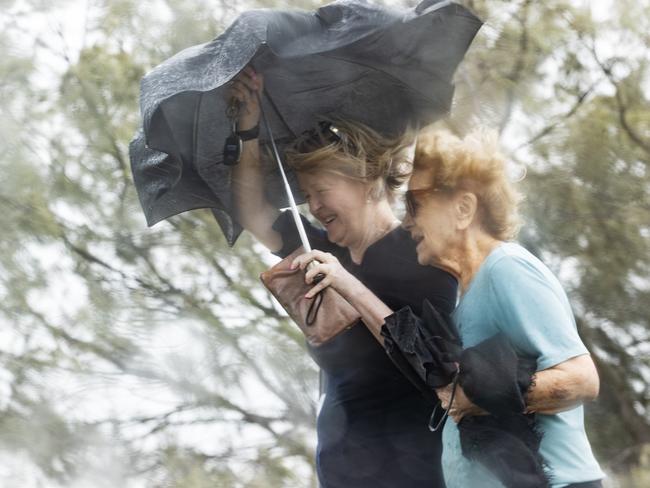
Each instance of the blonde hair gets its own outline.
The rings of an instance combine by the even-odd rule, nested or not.
[[[431,187],[454,192],[460,190],[470,191],[476,195],[478,202],[477,212],[480,224],[487,233],[498,240],[510,240],[515,238],[520,228],[518,209],[522,196],[513,186],[507,174],[505,158],[500,150],[496,132],[478,128],[461,139],[447,131],[439,130],[430,130],[422,133],[418,138],[413,162],[414,170],[422,170],[431,172]]]
[[[313,172],[327,171],[362,182],[370,185],[369,197],[378,200],[385,197],[392,202],[397,190],[403,185],[410,175],[412,167],[407,155],[407,149],[412,143],[414,138],[412,131],[407,131],[402,135],[392,138],[383,136],[368,126],[359,122],[340,119],[323,120],[319,127],[307,134],[303,134],[285,153],[288,166],[296,172]]]

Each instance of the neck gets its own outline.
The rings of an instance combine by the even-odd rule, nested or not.
[[[467,290],[472,280],[487,257],[501,242],[482,231],[477,229],[469,229],[463,234],[462,238],[457,245],[449,249],[446,257],[442,259],[435,265],[449,272],[458,279],[461,292],[463,295]]]
[[[360,264],[368,247],[376,242],[395,228],[401,224],[395,216],[388,202],[383,200],[373,204],[369,204],[367,212],[365,216],[367,224],[363,228],[362,233],[356,241],[348,246],[353,263]]]

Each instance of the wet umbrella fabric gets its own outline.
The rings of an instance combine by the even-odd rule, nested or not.
[[[458,382],[469,399],[491,415],[465,417],[458,424],[463,455],[484,465],[508,488],[538,488],[550,486],[544,470],[544,462],[539,452],[541,433],[536,429],[535,416],[525,414],[525,394],[531,385],[536,366],[535,358],[519,357],[504,334],[498,334],[472,347],[462,348],[457,329],[451,317],[440,313],[426,299],[423,304],[421,317],[416,316],[409,307],[404,307],[386,318],[381,332],[388,355],[403,362],[402,371],[411,368],[411,382],[434,389]],[[430,427],[438,422],[433,418]]]
[[[316,12],[262,9],[244,13],[220,36],[211,42],[184,50],[155,68],[142,79],[140,101],[144,126],[131,143],[130,154],[135,183],[149,225],[181,212],[197,208],[212,208],[230,244],[234,243],[240,231],[232,216],[230,185],[230,168],[220,163],[224,141],[231,131],[231,123],[225,115],[227,85],[248,63],[265,76],[265,94],[262,103],[280,148],[325,117],[347,118],[363,122],[385,135],[395,134],[408,127],[431,123],[449,110],[453,93],[452,77],[482,22],[463,7],[448,1],[426,0],[413,9],[393,9],[355,0],[335,2],[320,8]],[[275,170],[268,178],[267,196],[278,208],[287,206],[279,176]],[[268,133],[262,128],[259,141],[263,146],[268,143]]]

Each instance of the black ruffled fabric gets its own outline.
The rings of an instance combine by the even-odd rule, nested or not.
[[[549,487],[549,481],[544,471],[544,461],[539,452],[541,433],[537,428],[534,414],[524,414],[526,406],[525,395],[531,386],[536,367],[536,359],[517,356],[506,336],[500,333],[475,346],[463,350],[460,356],[459,382],[468,398],[474,403],[492,415],[485,416],[464,417],[458,425],[463,456],[471,460],[480,462],[496,475],[507,488],[534,487]]]
[[[481,463],[495,475],[507,488],[543,488],[551,486],[544,470],[544,461],[539,452],[541,433],[537,428],[534,414],[525,414],[525,394],[531,386],[536,368],[536,359],[519,357],[505,335],[498,334],[470,348],[462,350],[458,332],[450,317],[439,313],[429,302],[424,301],[422,318],[415,316],[410,308],[406,307],[387,317],[382,330],[386,350],[389,356],[400,350],[402,358],[427,386],[433,389],[443,387],[451,383],[458,371],[458,383],[472,402],[487,411],[490,415],[463,418],[458,425],[463,456],[471,460]]]
[[[459,339],[450,317],[444,316],[433,307],[429,301],[423,301],[422,318],[417,317],[409,307],[402,308],[387,318],[381,332],[384,339],[384,346],[390,356],[396,354],[392,351],[399,350],[407,361],[428,387],[434,389],[449,385],[457,371],[456,360],[461,351],[461,347]]]
[[[459,373],[459,382],[466,394],[474,403],[495,416],[499,417],[522,413],[526,409],[525,394],[529,388],[536,369],[536,360],[518,356],[503,333],[499,333],[476,346],[465,349],[461,352],[459,362],[461,366]]]
[[[544,469],[544,461],[539,452],[541,437],[536,426],[535,415],[518,414],[499,417],[491,416],[476,416],[463,418],[458,425],[462,452],[467,459],[480,463],[493,473],[503,484],[507,488],[542,488],[551,487]]]

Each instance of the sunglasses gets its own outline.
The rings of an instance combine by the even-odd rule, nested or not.
[[[421,204],[418,200],[418,195],[423,195],[430,194],[436,192],[444,191],[444,188],[429,187],[425,188],[407,190],[404,197],[405,205],[407,214],[412,218],[414,218],[421,206]]]
[[[329,144],[342,142],[344,144],[348,143],[346,135],[330,122],[322,121],[318,123],[318,128],[313,128],[306,131],[301,134],[300,138],[295,147],[301,153],[307,153],[321,148]]]

